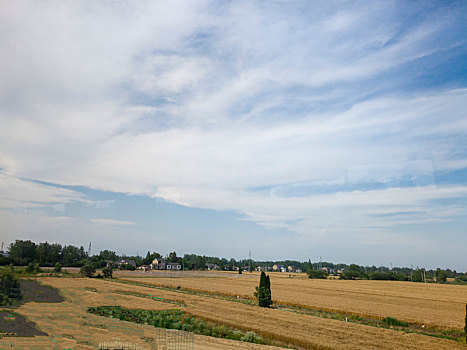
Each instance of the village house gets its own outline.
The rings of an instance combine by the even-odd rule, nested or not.
[[[216,264],[208,263],[206,265],[207,270],[211,271],[214,270],[218,270],[219,268],[220,267]]]
[[[166,269],[169,270],[181,270],[182,266],[180,263],[166,263]]]
[[[333,268],[329,267],[322,267],[321,270],[328,274],[333,274],[335,270]]]
[[[160,258],[155,258],[150,265],[150,269],[155,270],[165,270],[166,268],[166,259]]]

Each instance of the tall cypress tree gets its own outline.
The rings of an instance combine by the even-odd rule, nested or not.
[[[260,282],[258,287],[256,287],[256,292],[253,294],[258,298],[259,306],[264,307],[269,307],[272,303],[271,298],[270,283],[269,276],[266,276],[266,275],[263,270],[260,277]]]

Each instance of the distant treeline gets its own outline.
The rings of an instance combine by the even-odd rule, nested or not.
[[[406,280],[423,282],[433,280],[444,281],[448,278],[457,278],[460,282],[467,281],[467,275],[450,269],[440,269],[430,270],[395,267],[391,269],[387,267],[365,266],[341,264],[336,264],[329,262],[313,262],[309,260],[305,262],[294,260],[270,261],[257,261],[246,259],[239,260],[205,256],[194,254],[186,254],[182,257],[177,255],[175,251],[165,256],[166,262],[181,263],[183,270],[203,270],[213,266],[220,270],[235,270],[240,267],[246,270],[260,268],[284,267],[287,272],[289,266],[295,270],[299,269],[309,273],[310,278],[321,278],[330,274],[346,279]],[[162,258],[162,255],[156,252],[149,252],[144,256],[131,256],[119,255],[110,250],[104,250],[95,255],[89,256],[83,247],[44,242],[37,244],[29,240],[18,240],[10,244],[8,250],[8,256],[0,256],[0,265],[7,265],[11,263],[15,265],[25,266],[31,263],[38,264],[43,267],[53,267],[58,261],[62,266],[81,267],[87,262],[91,262],[97,267],[104,267],[108,261],[134,260],[137,267],[150,264],[156,258]],[[130,265],[121,265],[128,268]]]

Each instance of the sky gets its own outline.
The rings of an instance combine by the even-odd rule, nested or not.
[[[467,271],[467,3],[462,1],[111,1],[6,1],[0,8],[0,239],[7,245],[18,238],[87,246],[92,241],[92,254],[107,248],[126,255],[145,255],[147,251],[187,253],[242,259],[251,251],[254,260],[309,259],[367,265],[437,267]]]

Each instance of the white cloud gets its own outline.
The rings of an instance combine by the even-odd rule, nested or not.
[[[347,229],[354,234],[363,227],[445,220],[463,214],[460,207],[435,206],[432,201],[442,198],[466,198],[463,186],[436,187],[434,171],[463,169],[467,163],[459,137],[467,132],[467,90],[456,88],[418,89],[410,94],[402,88],[413,72],[403,70],[403,65],[441,53],[460,43],[446,34],[456,22],[455,10],[423,16],[413,26],[403,19],[418,11],[418,3],[403,9],[384,1],[365,6],[313,4],[305,10],[290,4],[243,2],[222,4],[206,1],[149,1],[118,3],[16,1],[2,5],[0,15],[0,44],[4,52],[0,73],[0,165],[1,207],[6,208],[64,203],[86,199],[72,191],[45,186],[20,179],[29,178],[67,185],[81,185],[98,189],[155,196],[193,207],[233,210],[265,226],[286,227],[305,236]],[[307,187],[312,189],[329,185],[356,186],[372,181],[388,188],[379,191],[337,190],[330,194],[302,193],[301,198],[290,194]],[[420,187],[399,189],[393,187],[406,178]],[[93,222],[114,225],[132,222],[95,218]],[[397,218],[379,216],[394,212]],[[397,214],[398,210],[414,214]]]
[[[130,221],[126,221],[110,219],[100,218],[95,218],[97,219],[92,219],[91,222],[99,224],[112,225],[134,225],[135,223]]]

